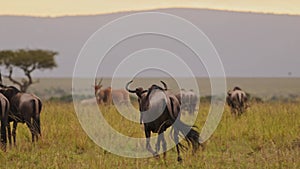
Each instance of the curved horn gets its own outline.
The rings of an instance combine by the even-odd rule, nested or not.
[[[132,93],[136,93],[136,90],[131,90],[128,88],[129,84],[130,84],[134,81],[132,80],[130,81],[126,84],[126,87],[125,87],[128,92]]]
[[[160,81],[163,85],[164,86],[164,90],[168,90],[166,83],[162,81]]]
[[[98,85],[102,85],[101,84],[103,80],[103,78],[101,78],[98,84]]]
[[[148,90],[144,90],[140,93],[142,94],[148,92]]]

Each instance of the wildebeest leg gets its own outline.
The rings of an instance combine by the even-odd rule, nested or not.
[[[179,135],[178,137],[179,133],[179,130],[175,128],[174,129],[174,139],[176,146],[178,157],[177,156],[177,161],[180,162],[182,161],[182,159],[180,155],[179,144]]]
[[[239,108],[236,108],[235,111],[235,115],[238,116],[239,116],[239,111],[240,113]]]
[[[192,104],[192,109],[191,107],[192,111],[191,109],[192,115],[194,115],[196,109],[196,105],[194,104]]]
[[[231,109],[232,115],[237,116],[238,116],[238,108],[236,107],[232,107]]]
[[[13,123],[13,128],[12,132],[14,144],[15,147],[16,145],[16,135],[17,123],[15,120]]]
[[[12,134],[11,136],[11,129],[10,124],[8,121],[7,128],[7,132],[9,144],[11,147],[12,143],[12,139],[11,141]]]
[[[6,120],[2,119],[1,122],[1,145],[2,143],[1,147],[3,151],[6,151],[7,140],[6,129]]]
[[[238,112],[238,116],[240,116],[242,113],[242,109],[239,107],[237,111]]]
[[[159,133],[157,140],[156,147],[155,146],[156,150],[155,148],[157,154],[158,152],[159,154],[160,148],[160,143],[162,139],[162,134],[164,133]]]
[[[234,115],[235,115],[235,110],[232,106],[230,109],[231,109],[231,114]]]
[[[33,134],[34,132],[33,138],[35,135],[36,141],[38,141],[38,137],[40,133],[41,135],[40,128],[40,123],[39,118],[35,117],[32,122],[33,122],[32,126]]]
[[[243,114],[245,112],[245,108],[243,104],[242,107],[240,109],[240,114]]]
[[[239,117],[242,113],[242,108],[240,104],[239,107],[238,105],[236,109],[237,113],[236,113]]]
[[[193,115],[194,111],[193,113],[193,109],[192,105],[193,107],[192,103],[190,106],[189,104],[189,114],[192,115]]]
[[[148,129],[145,129],[146,143],[146,148],[149,152],[153,154],[154,157],[158,158],[159,156],[152,148],[150,144],[150,141],[151,131],[147,130]],[[144,127],[146,128],[146,126]]]
[[[32,137],[32,142],[35,142],[35,132],[32,124],[28,121],[26,121],[26,124],[30,130]]]
[[[163,152],[163,157],[165,161],[166,157],[167,145],[164,135],[164,132],[161,133],[161,137]]]
[[[235,117],[237,115],[236,110],[236,108],[232,108],[232,113]]]
[[[164,135],[164,132],[159,132],[158,135],[159,133],[156,145],[156,153],[159,153],[160,149],[160,144],[162,141],[163,153],[164,160],[166,157],[166,143]]]

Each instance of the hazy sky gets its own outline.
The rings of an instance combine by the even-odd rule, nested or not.
[[[213,42],[225,66],[227,75],[241,77],[282,77],[291,76],[300,77],[299,65],[300,64],[298,45],[300,41],[299,36],[299,31],[300,0],[188,0],[124,0],[120,1],[112,0],[47,0],[37,1],[29,0],[23,1],[9,0],[0,0],[0,20],[2,26],[0,29],[0,50],[8,49],[29,48],[42,48],[51,49],[59,52],[60,56],[56,57],[59,67],[49,73],[41,72],[41,75],[69,77],[72,73],[76,58],[87,39],[99,28],[113,19],[125,14],[104,15],[81,17],[41,18],[1,16],[3,15],[50,16],[91,15],[129,11],[133,11],[148,10],[162,8],[199,8],[268,13],[285,14],[293,14],[299,16],[271,15],[256,14],[201,10],[181,9],[171,10],[173,9],[164,10],[187,19],[204,31]],[[188,56],[171,43],[166,43],[166,47],[162,49],[176,50],[183,56]],[[162,47],[164,44],[157,43],[157,40],[150,41],[143,39],[141,44],[148,45],[146,42],[153,42],[157,46]],[[244,64],[233,64],[236,59],[241,60],[241,56]],[[111,56],[123,56],[125,52],[121,52]],[[133,45],[132,51],[135,50],[138,45]],[[196,75],[205,76],[201,72]]]
[[[79,15],[111,13],[123,11],[146,10],[151,9],[176,7],[184,8],[182,7],[191,8],[203,8],[227,10],[261,12],[267,13],[294,14],[300,15],[300,0],[123,0],[119,1],[115,0],[44,0],[40,1],[36,0],[28,0],[24,1],[16,0],[0,0],[0,15],[20,15],[43,16],[48,16]]]

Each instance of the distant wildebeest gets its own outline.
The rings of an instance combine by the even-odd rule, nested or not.
[[[36,137],[36,140],[38,140],[38,135],[41,135],[40,118],[40,114],[42,107],[42,103],[40,99],[36,96],[33,94],[24,93],[17,89],[16,87],[12,86],[4,86],[1,82],[0,85],[0,93],[1,93],[9,100],[10,104],[10,110],[8,116],[8,126],[7,124],[8,137],[10,145],[12,144],[11,137],[11,131],[9,123],[13,121],[13,128],[12,133],[14,144],[15,146],[16,142],[16,135],[17,123],[26,123],[26,124],[30,130],[32,135],[32,142],[34,142]]]
[[[193,149],[193,153],[197,150],[200,144],[199,137],[199,133],[190,126],[183,123],[180,119],[180,104],[177,98],[172,93],[166,92],[167,86],[163,81],[164,88],[161,87],[154,84],[149,89],[145,90],[141,87],[139,87],[134,90],[129,89],[129,85],[134,81],[131,81],[126,84],[126,90],[131,93],[134,93],[138,96],[139,108],[141,114],[140,123],[144,123],[144,130],[146,138],[146,147],[149,152],[151,152],[154,157],[159,157],[158,153],[160,149],[160,145],[162,142],[163,154],[165,160],[167,147],[166,142],[164,135],[164,131],[171,126],[173,126],[173,135],[176,146],[178,156],[177,159],[178,161],[182,161],[179,148],[185,147],[179,142],[179,132],[184,135],[185,140],[190,144],[191,142]],[[151,132],[159,134],[156,145],[155,151],[151,148],[150,141]]]
[[[248,107],[248,100],[247,96],[245,92],[240,89],[242,88],[236,87],[232,90],[234,91],[228,91],[227,94],[226,100],[228,105],[231,109],[231,113],[235,115],[240,115],[245,112],[245,111]]]
[[[186,91],[183,89],[182,88],[180,92],[176,94],[177,99],[180,101],[181,105],[181,109],[186,110],[187,110],[190,115],[193,115],[195,111],[198,101],[198,97],[197,95],[192,89],[188,91]]]
[[[8,116],[10,105],[8,100],[4,95],[0,93],[0,105],[1,121],[1,149],[4,151],[6,151],[7,139],[6,128],[8,124]]]
[[[96,99],[98,104],[103,104],[101,103],[107,104],[109,105],[113,103],[114,100],[114,104],[124,104],[122,103],[128,104],[130,101],[129,94],[126,90],[122,89],[113,89],[110,87],[104,88],[106,89],[100,89],[102,88],[102,84],[101,84],[103,79],[102,79],[97,83],[95,78],[95,87],[94,85]]]

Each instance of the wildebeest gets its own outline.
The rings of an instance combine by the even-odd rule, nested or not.
[[[7,137],[6,131],[6,127],[8,124],[8,116],[10,105],[8,100],[4,95],[0,93],[0,109],[1,117],[0,115],[1,119],[1,149],[4,151],[6,151]]]
[[[245,112],[249,105],[248,104],[248,100],[247,96],[245,92],[241,90],[242,89],[238,87],[234,87],[233,91],[228,91],[227,94],[226,100],[228,105],[231,109],[231,113],[235,115],[240,115]]]
[[[32,142],[34,142],[36,137],[36,140],[38,140],[38,135],[41,135],[40,118],[40,114],[42,107],[42,103],[40,99],[36,96],[34,94],[30,94],[21,92],[16,87],[12,86],[5,86],[1,84],[0,93],[1,93],[9,100],[10,104],[10,111],[8,115],[8,123],[13,122],[13,128],[12,133],[14,144],[15,146],[16,142],[16,135],[17,123],[21,122],[22,123],[26,123],[26,124],[30,130],[32,135]],[[12,144],[11,137],[11,131],[9,123],[7,126],[9,143]]]
[[[192,144],[193,152],[197,150],[200,144],[199,139],[199,133],[191,126],[184,124],[180,119],[180,104],[177,98],[172,93],[165,92],[167,88],[166,84],[161,81],[165,87],[163,88],[154,84],[149,89],[145,90],[141,87],[139,87],[134,90],[129,89],[129,85],[134,81],[131,81],[126,84],[126,90],[131,93],[134,93],[138,96],[139,108],[141,114],[140,123],[144,123],[144,130],[146,138],[146,147],[149,152],[151,152],[154,157],[159,157],[158,153],[160,149],[160,145],[162,142],[163,153],[165,159],[166,155],[166,147],[167,149],[166,141],[164,137],[164,131],[171,126],[173,126],[172,131],[173,131],[174,143],[175,141],[178,156],[177,159],[178,161],[182,161],[179,148],[185,147],[179,142],[179,132],[183,134],[186,141],[190,144]],[[156,145],[155,151],[151,148],[150,141],[151,132],[159,134]]]
[[[97,84],[96,78],[95,81],[95,87],[94,85],[96,99],[98,104],[103,104],[101,103],[107,104],[109,105],[113,103],[114,100],[114,104],[126,103],[124,104],[126,104],[130,102],[129,94],[126,90],[120,89],[113,89],[110,87],[104,88],[106,89],[100,89],[102,88],[102,84],[101,84],[103,79],[101,79]]]
[[[187,110],[190,115],[193,115],[195,111],[198,101],[198,97],[197,95],[192,89],[188,91],[186,91],[183,89],[181,89],[181,91],[175,95],[180,102],[181,104],[181,109],[186,110]]]

